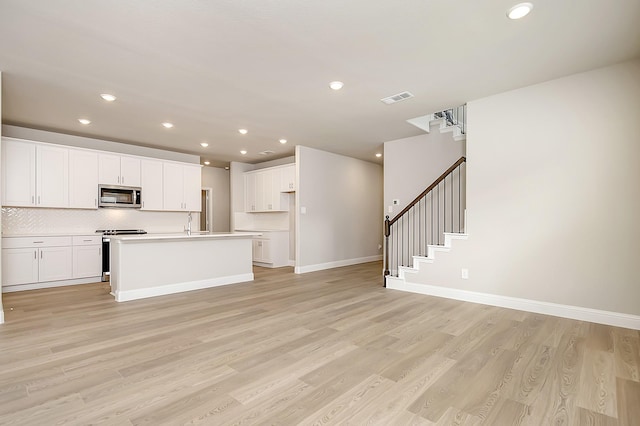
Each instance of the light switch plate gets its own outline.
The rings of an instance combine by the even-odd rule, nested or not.
[[[306,207],[300,207],[300,214],[306,214],[306,211],[307,213]]]

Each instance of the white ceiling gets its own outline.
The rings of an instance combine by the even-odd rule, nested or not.
[[[533,0],[534,12],[520,21],[507,20],[504,13],[518,1],[500,0],[81,0],[0,0],[0,69],[3,73],[2,123],[82,135],[197,154],[219,166],[229,161],[257,162],[293,154],[294,146],[298,144],[381,163],[373,154],[381,151],[383,142],[422,133],[405,120],[496,93],[611,64],[640,56],[640,0]],[[379,99],[407,90],[416,97],[393,105],[384,105]],[[346,84],[339,93],[328,88],[331,80],[341,80]],[[105,92],[118,96],[117,102],[107,103],[98,97]],[[93,120],[88,127],[77,123],[80,116]],[[172,121],[176,127],[167,131],[159,123]],[[241,126],[250,130],[245,137],[236,132]],[[257,154],[266,149],[276,153],[267,157]],[[277,142],[281,137],[290,140],[285,146]],[[245,156],[239,155],[242,148],[250,152]],[[199,147],[204,140],[210,147]]]

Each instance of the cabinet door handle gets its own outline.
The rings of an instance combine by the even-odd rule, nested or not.
[[[102,255],[102,251],[100,246],[99,251],[99,255]]]
[[[41,204],[41,198],[42,197],[38,196],[38,202],[36,203]]]
[[[32,199],[31,203],[34,204],[35,204],[35,197],[33,196],[31,197]]]
[[[92,240],[90,239],[85,239],[82,241],[87,242],[92,242]]]
[[[117,182],[120,183],[120,176],[117,177]]]
[[[43,259],[43,253],[41,250],[40,255],[40,259]]]
[[[37,260],[37,250],[34,250],[34,260]]]
[[[34,244],[39,244],[44,243],[44,241],[33,241]]]
[[[125,182],[124,176],[122,176],[121,181],[123,185]]]

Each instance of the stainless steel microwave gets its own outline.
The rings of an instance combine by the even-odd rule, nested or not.
[[[99,185],[99,207],[109,207],[132,208],[141,208],[141,187],[131,187],[107,185]]]

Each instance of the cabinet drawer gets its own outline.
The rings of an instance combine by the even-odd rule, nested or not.
[[[44,236],[42,237],[35,236],[31,237],[6,237],[2,239],[2,248],[22,248],[43,247],[72,246],[72,237],[55,236],[57,237],[49,236],[50,237]]]
[[[97,245],[102,243],[102,237],[98,235],[90,235],[86,236],[73,236],[73,246],[93,245]]]

